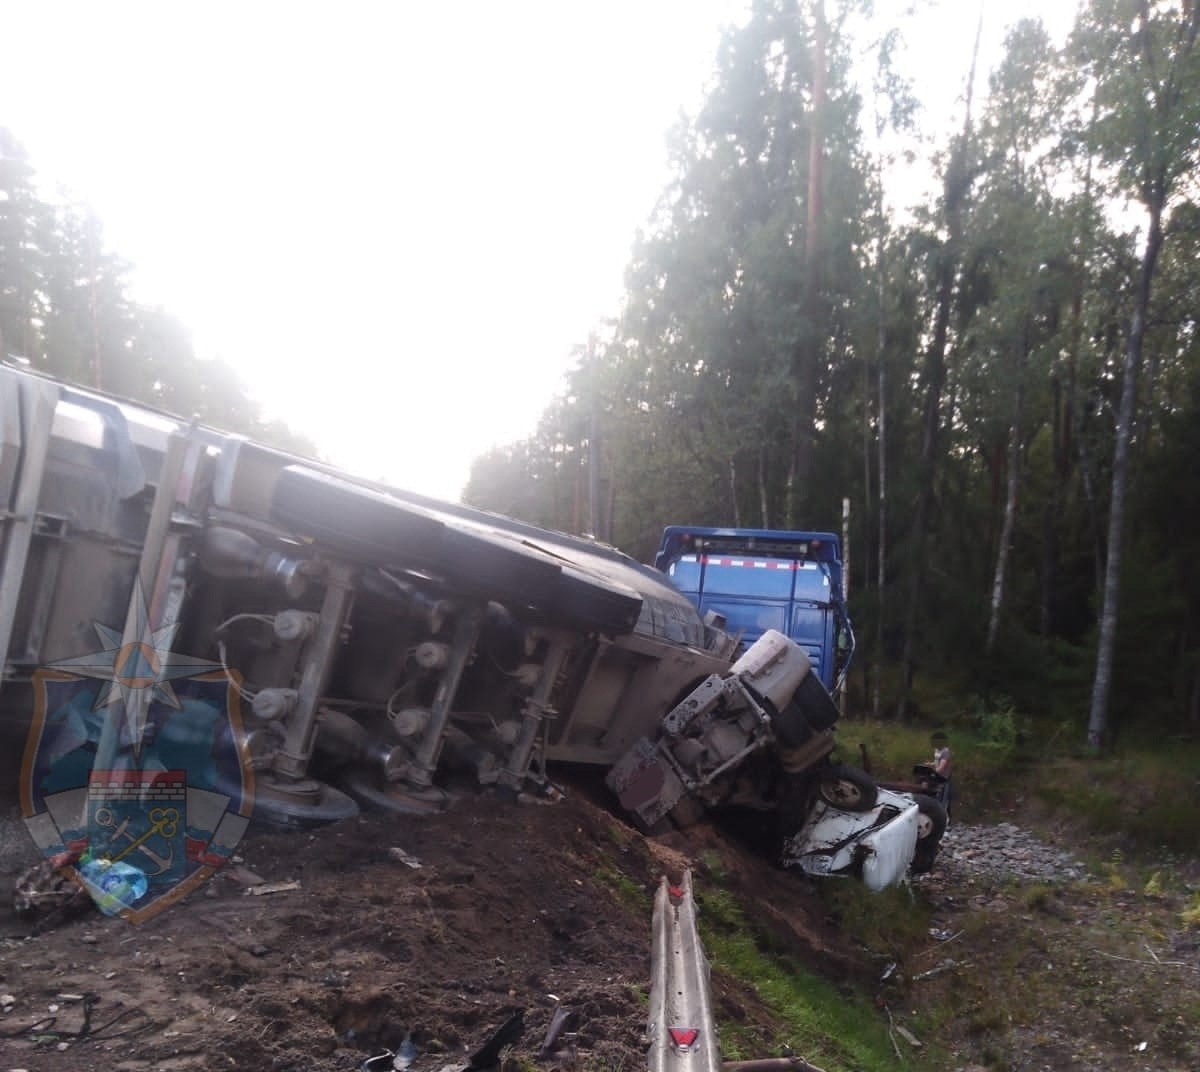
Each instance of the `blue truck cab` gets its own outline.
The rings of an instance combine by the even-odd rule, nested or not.
[[[829,532],[671,526],[665,529],[654,563],[704,616],[713,611],[724,620],[723,629],[741,637],[743,651],[755,642],[767,629],[775,629],[792,639],[806,652],[822,683],[831,693],[841,686],[855,647],[853,633],[844,602],[840,538]]]

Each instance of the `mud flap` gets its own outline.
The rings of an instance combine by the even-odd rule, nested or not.
[[[652,826],[667,814],[686,794],[685,786],[661,755],[659,749],[648,739],[643,737],[613,766],[605,780],[607,785],[616,795],[622,807],[648,826]]]

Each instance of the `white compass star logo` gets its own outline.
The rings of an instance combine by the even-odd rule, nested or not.
[[[123,705],[125,726],[136,757],[140,755],[143,735],[151,703],[161,702],[178,711],[183,708],[170,682],[224,669],[221,664],[172,652],[171,645],[179,624],[173,620],[156,629],[151,628],[147,606],[139,578],[134,589],[132,638],[127,640],[122,632],[99,623],[92,623],[102,646],[100,650],[49,664],[49,668],[108,683],[107,688],[101,689],[93,706],[93,710],[119,703]]]

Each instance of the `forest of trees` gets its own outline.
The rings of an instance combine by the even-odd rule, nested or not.
[[[131,267],[105,246],[100,222],[92,212],[78,205],[50,202],[38,194],[35,167],[13,132],[0,125],[0,359],[24,359],[38,371],[159,408],[309,456],[318,455],[313,443],[281,422],[265,420],[235,371],[223,362],[197,357],[186,325],[162,308],[142,306],[131,297]]]
[[[648,561],[665,523],[840,529],[843,497],[851,501],[849,594],[859,640],[852,696],[860,709],[911,717],[916,680],[953,681],[962,695],[1052,718],[1075,740],[1102,747],[1121,734],[1193,732],[1200,724],[1200,487],[1189,466],[1200,443],[1200,184],[1200,7],[1195,0],[1089,0],[1062,49],[1036,21],[1013,26],[985,94],[965,95],[955,132],[932,158],[941,192],[930,204],[889,207],[884,177],[896,172],[881,148],[910,131],[914,106],[887,60],[894,36],[872,43],[881,60],[873,86],[855,84],[862,0],[755,0],[746,22],[723,36],[712,86],[701,109],[671,136],[672,181],[634,251],[623,306],[580,347],[566,387],[530,437],[478,459],[464,497],[470,503],[557,529],[589,533]],[[972,56],[948,56],[971,85]]]

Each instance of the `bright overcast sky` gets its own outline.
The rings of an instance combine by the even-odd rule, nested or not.
[[[0,118],[26,147],[43,182],[62,185],[101,215],[110,248],[135,264],[134,295],[163,303],[190,325],[201,353],[229,360],[271,412],[312,437],[337,465],[417,491],[456,500],[475,457],[494,445],[526,437],[557,390],[572,347],[617,307],[631,244],[666,181],[665,134],[681,109],[694,110],[709,79],[722,26],[743,19],[744,0],[608,0],[601,4],[559,2],[355,3],[76,3],[0,0]],[[939,119],[950,113],[966,72],[978,7],[944,0],[909,25],[908,38],[930,49],[913,63],[926,81],[920,93]],[[998,52],[1004,25],[1025,10],[1045,13],[1055,31],[1069,23],[1070,0],[985,4],[985,66]],[[880,18],[911,5],[878,0]]]

